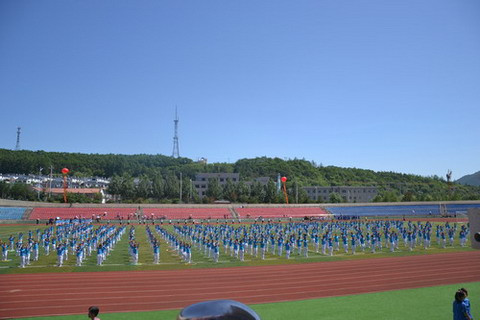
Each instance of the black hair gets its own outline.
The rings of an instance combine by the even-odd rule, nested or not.
[[[99,312],[99,308],[96,306],[91,306],[91,308],[90,306],[88,310],[89,312],[89,313],[96,317],[97,316]]]
[[[464,291],[460,290],[458,290],[455,294],[455,301],[457,302],[461,302],[465,299],[466,295]]]
[[[466,296],[468,296],[468,292],[467,289],[463,288],[458,289],[464,292]]]

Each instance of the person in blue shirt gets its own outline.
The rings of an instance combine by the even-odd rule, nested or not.
[[[184,247],[186,259],[186,263],[188,263],[188,264],[192,263],[192,261],[191,246],[189,244],[185,244],[185,249]]]
[[[103,254],[103,247],[100,243],[97,248],[97,265],[101,266],[103,262],[102,256]]]
[[[334,250],[333,244],[333,240],[330,236],[327,240],[327,243],[330,257],[331,256],[333,256],[333,248]]]
[[[20,258],[21,258],[20,262],[20,266],[21,268],[25,268],[26,263],[26,259],[27,253],[26,246],[21,246],[20,249]]]
[[[3,261],[7,261],[8,255],[8,247],[7,243],[1,242],[0,240],[0,247],[2,250],[2,259]]]
[[[14,247],[14,241],[15,237],[14,239],[13,235],[10,235],[9,239],[10,243],[10,247],[12,251]]]
[[[136,265],[138,264],[138,245],[135,243],[133,243],[131,250],[132,252],[133,264]]]
[[[34,261],[38,261],[39,253],[39,245],[37,241],[34,241],[32,247],[32,248],[34,252]]]
[[[290,257],[291,249],[291,245],[290,241],[287,240],[285,245],[286,257],[288,260]]]
[[[48,256],[49,254],[49,249],[50,251],[49,244],[50,243],[48,238],[46,238],[44,242],[45,254],[46,255]]]
[[[155,264],[159,264],[160,256],[160,246],[158,242],[158,241],[155,240],[153,244],[154,262]]]
[[[261,258],[263,261],[265,258],[267,244],[267,240],[266,239],[262,237],[260,240]],[[257,239],[254,239],[254,245],[255,257],[258,257],[258,246]]]
[[[446,237],[444,232],[441,232],[441,244],[443,249],[447,248],[446,247]]]
[[[83,249],[81,245],[78,245],[78,246],[75,251],[76,259],[76,266],[80,266],[82,265],[82,261]]]
[[[465,294],[465,300],[464,298],[463,302],[465,305],[467,314],[473,319],[472,315],[471,317],[470,305],[470,301],[468,297],[468,293],[467,289],[463,288],[462,288],[458,290],[460,290],[464,292]]]
[[[322,254],[325,255],[326,253],[327,242],[326,235],[325,235],[321,237],[323,238],[321,240],[322,250]]]
[[[296,246],[297,244],[298,255],[301,255],[302,241],[301,237],[299,236],[298,235]]]
[[[371,241],[371,253],[375,253],[376,251],[376,237],[373,235],[372,234]]]
[[[453,320],[473,320],[473,319],[470,313],[467,309],[467,305],[465,304],[465,300],[466,296],[465,292],[461,290],[458,290],[455,294],[455,299],[453,303]]]
[[[303,247],[304,253],[304,257],[308,258],[308,241],[306,236],[305,234],[303,241]]]
[[[241,239],[239,243],[239,257],[240,261],[244,261],[245,244],[243,239]]]
[[[339,251],[340,249],[339,242],[339,238],[337,234],[335,234],[334,237],[334,249],[335,251]]]
[[[319,251],[319,238],[318,234],[314,234],[313,241],[314,239],[315,248],[315,252],[318,253]],[[322,239],[322,253],[325,254],[324,251],[323,244],[324,246],[323,236]]]
[[[219,257],[219,246],[218,242],[215,242],[213,245],[214,256],[213,256],[215,264],[216,263],[218,263]]]
[[[351,246],[352,254],[355,255],[356,251],[356,237],[352,232],[351,237]]]
[[[278,256],[282,256],[283,252],[283,243],[284,241],[282,236],[280,235],[277,241],[278,245]]]
[[[63,252],[64,248],[62,245],[58,245],[56,249],[57,253],[57,257],[58,267],[62,267],[63,266],[64,254]]]

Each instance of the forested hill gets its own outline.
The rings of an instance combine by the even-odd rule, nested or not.
[[[463,185],[480,186],[480,171],[470,175],[466,175],[457,180],[456,183],[463,184]]]
[[[439,177],[426,177],[415,175],[390,172],[377,172],[370,170],[329,166],[323,166],[301,159],[286,160],[265,157],[250,159],[242,159],[232,164],[226,163],[216,163],[208,164],[198,163],[186,158],[174,158],[162,155],[148,155],[144,154],[134,155],[97,154],[66,153],[22,150],[18,151],[0,149],[0,173],[11,173],[38,174],[40,168],[44,168],[44,174],[52,165],[54,173],[60,174],[61,168],[66,167],[71,170],[71,175],[111,177],[116,176],[130,176],[135,177],[161,175],[165,176],[182,172],[184,178],[188,177],[193,179],[196,173],[205,172],[238,172],[243,180],[267,176],[275,179],[280,174],[288,177],[288,184],[296,183],[300,186],[361,185],[374,185],[378,187],[383,200],[388,201],[407,200],[470,200],[480,199],[480,188],[455,184],[451,185]]]

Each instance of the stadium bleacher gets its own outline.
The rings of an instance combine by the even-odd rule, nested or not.
[[[414,216],[431,216],[429,215],[437,216],[442,214],[439,204],[435,205],[415,205],[383,206],[362,206],[340,207],[330,207],[326,206],[327,210],[336,216]],[[479,207],[480,205],[476,204],[449,204],[445,206],[445,208],[448,215],[458,214],[467,212],[468,208]]]
[[[152,217],[159,218],[164,217],[168,219],[186,219],[190,218],[197,219],[205,219],[210,218],[215,219],[232,218],[231,211],[227,208],[142,208],[140,211],[135,208],[35,208],[30,215],[30,219],[46,219],[58,217],[62,219],[66,219],[78,217],[81,218],[90,218],[99,216],[103,219],[115,219],[119,216],[125,219],[129,218],[134,218],[137,211],[140,216]]]
[[[0,207],[0,220],[21,220],[25,212],[26,208],[12,207]]]
[[[280,207],[276,208],[250,207],[245,208],[235,208],[236,212],[240,215],[241,218],[251,217],[252,218],[262,217],[267,218],[276,218],[293,217],[297,218],[306,216],[310,217],[314,216],[315,217],[329,216],[329,213],[323,209],[319,207]]]

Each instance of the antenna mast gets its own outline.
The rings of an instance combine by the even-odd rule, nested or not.
[[[179,154],[178,132],[178,123],[179,121],[177,112],[177,108],[176,106],[175,111],[174,128],[173,147],[172,157],[176,158],[180,157]]]
[[[21,127],[17,127],[17,134],[16,145],[15,149],[16,151],[20,150],[20,141]]]

